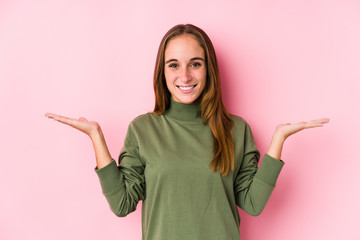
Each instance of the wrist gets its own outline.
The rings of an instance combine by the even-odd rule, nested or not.
[[[275,132],[273,136],[267,153],[272,157],[276,159],[280,160],[283,146],[285,139],[286,139],[284,135],[280,133],[276,132]]]
[[[102,130],[101,130],[100,126],[99,126],[95,128],[90,132],[89,136],[93,142],[94,141],[101,140],[103,137]]]
[[[272,137],[271,144],[277,144],[275,145],[281,144],[281,145],[285,142],[286,138],[283,134],[279,133],[276,133],[276,131]]]

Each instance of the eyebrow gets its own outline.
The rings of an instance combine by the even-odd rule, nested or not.
[[[193,57],[195,58],[191,58],[190,61],[199,60],[204,61],[204,59],[200,57]],[[176,59],[170,59],[166,61],[165,64],[169,63],[173,61],[179,61]]]

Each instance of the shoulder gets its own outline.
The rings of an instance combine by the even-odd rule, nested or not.
[[[147,112],[149,113],[145,113],[138,116],[133,119],[130,124],[135,124],[143,122],[148,120],[150,116],[153,113]]]
[[[149,113],[142,114],[136,117],[129,123],[127,131],[127,138],[133,139],[137,139],[139,135],[140,136],[143,136],[143,134],[146,134],[154,128],[154,123],[152,122],[159,122],[159,120],[153,120],[161,117],[154,114],[149,112]]]
[[[234,127],[238,127],[243,128],[247,127],[248,125],[247,121],[243,118],[239,116],[235,115],[231,115],[233,114],[230,115],[234,123]]]
[[[149,112],[147,113],[145,113],[138,116],[134,118],[134,119],[130,122],[135,124],[139,123],[142,123],[150,121],[158,120],[162,115],[157,115],[153,113]]]
[[[243,118],[239,116],[233,115],[231,115],[231,117],[234,123],[234,126],[232,130],[232,134],[235,136],[239,136],[244,137],[249,135],[250,133],[251,135],[251,130],[250,126],[247,121]]]
[[[161,115],[157,115],[150,112],[147,113],[143,114],[142,114],[136,117],[130,122],[129,127],[130,128],[146,128],[150,126],[148,125],[152,125],[155,123],[160,121]]]
[[[256,145],[252,131],[249,124],[248,124],[246,120],[241,117],[232,115],[231,116],[234,122],[234,126],[231,133],[235,144],[240,144],[242,147],[243,145],[247,148],[252,149],[257,151]]]

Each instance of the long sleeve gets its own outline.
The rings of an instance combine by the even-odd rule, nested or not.
[[[103,193],[107,200],[112,211],[118,216],[122,217],[134,211],[139,201],[145,199],[145,181],[144,172],[145,166],[140,157],[137,140],[133,132],[132,125],[130,124],[119,159],[119,167],[114,160],[106,166],[100,169],[94,168],[99,178]]]
[[[271,195],[276,183],[276,181],[285,162],[277,160],[266,154],[264,155],[262,163],[260,167],[257,167],[260,155],[256,147],[254,139],[249,126],[246,125],[244,144],[244,153],[242,162],[239,170],[236,176],[234,184],[234,189],[237,205],[246,212],[251,215],[256,216],[262,212]]]

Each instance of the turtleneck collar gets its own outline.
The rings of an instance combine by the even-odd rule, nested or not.
[[[166,110],[165,115],[166,115],[177,120],[202,123],[201,116],[201,109],[200,104],[186,104],[174,101],[170,96],[171,101],[170,103],[170,107]]]

